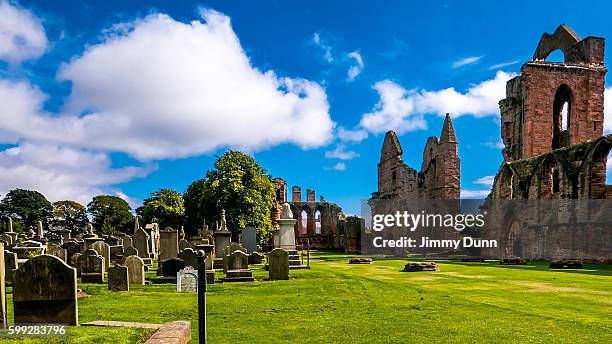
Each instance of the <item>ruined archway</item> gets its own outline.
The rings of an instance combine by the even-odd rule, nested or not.
[[[521,235],[521,231],[520,224],[517,220],[513,220],[510,224],[508,228],[508,234],[506,239],[505,252],[504,251],[505,257],[521,257],[522,253]]]
[[[571,89],[567,85],[563,84],[557,89],[553,103],[553,134],[551,146],[553,150],[556,149],[569,146],[570,142],[570,129],[571,123],[572,103],[573,97]]]
[[[322,220],[321,211],[316,209],[314,217],[315,221],[315,229],[314,234],[319,235],[323,234],[322,233]]]
[[[612,143],[608,140],[601,140],[594,148],[591,154],[586,177],[589,188],[588,197],[594,199],[605,199],[612,195],[612,186],[609,185],[610,181],[610,177],[607,177],[608,172],[612,165],[611,157]]]
[[[514,191],[514,174],[511,168],[506,164],[502,169],[498,177],[496,184],[496,189],[495,191],[498,199],[513,199],[516,195]]]

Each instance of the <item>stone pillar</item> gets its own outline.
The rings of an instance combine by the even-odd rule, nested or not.
[[[292,217],[289,204],[285,203],[283,206],[283,211],[281,217],[279,220],[280,229],[279,230],[279,244],[280,248],[287,250],[296,250],[294,227],[297,221],[297,220]]]
[[[221,209],[221,224],[219,229],[213,233],[215,245],[215,258],[224,258],[224,248],[228,246],[231,240],[232,233],[228,230],[225,217],[225,211]]]
[[[174,258],[178,257],[178,231],[168,227],[159,232],[160,238],[159,257],[159,261],[163,261],[167,259]]]

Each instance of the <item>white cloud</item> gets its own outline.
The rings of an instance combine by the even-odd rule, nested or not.
[[[486,141],[487,142],[482,142],[482,145],[490,148],[497,149],[502,149],[506,147],[501,139],[496,142]]]
[[[391,129],[401,133],[418,130],[423,130],[427,128],[427,123],[424,118],[424,114],[436,114],[441,116],[449,112],[455,117],[469,114],[476,117],[493,116],[499,116],[498,101],[505,97],[505,90],[506,82],[517,75],[513,73],[506,73],[502,71],[498,71],[493,79],[483,81],[478,84],[472,86],[464,93],[459,92],[452,87],[436,91],[418,90],[408,90],[389,80],[380,81],[374,85],[374,89],[379,93],[380,99],[374,108],[372,112],[364,114],[360,122],[360,127],[374,133],[381,133]]]
[[[52,200],[73,199],[86,204],[96,194],[114,194],[124,198],[134,206],[140,203],[112,186],[149,174],[156,166],[150,165],[114,168],[108,152],[124,152],[143,161],[191,156],[209,152],[227,146],[247,150],[256,150],[283,143],[292,143],[304,148],[319,147],[327,144],[332,138],[335,125],[329,117],[326,91],[316,83],[303,79],[278,76],[272,71],[262,71],[252,66],[232,28],[228,17],[210,10],[201,12],[205,21],[182,23],[162,14],[154,14],[130,23],[121,23],[106,31],[100,44],[87,47],[82,56],[75,57],[59,68],[58,79],[71,82],[72,91],[61,111],[57,113],[46,112],[42,106],[49,97],[27,81],[0,80],[0,143],[20,144],[0,152],[0,194],[14,188],[38,189]],[[14,60],[24,59],[26,55],[19,55]]]
[[[461,192],[461,196],[459,196],[463,199],[483,199],[487,197],[490,192],[490,190],[468,190],[462,189]]]
[[[604,134],[612,134],[612,87],[609,87],[605,89],[604,94]]]
[[[321,49],[323,53],[323,58],[326,62],[330,63],[334,62],[334,59],[332,53],[332,48],[330,44],[321,38],[320,34],[318,33],[314,33],[313,36],[313,40],[312,38],[313,43]]]
[[[346,56],[350,59],[354,61],[355,65],[351,66],[348,71],[347,74],[347,80],[349,81],[353,81],[362,72],[364,67],[364,63],[361,54],[357,51],[353,51]]]
[[[360,142],[367,138],[368,134],[367,131],[360,129],[352,130],[348,130],[342,127],[338,127],[337,135],[340,140],[344,142],[356,142],[354,143]]]
[[[341,162],[339,162],[334,165],[329,167],[324,167],[325,170],[346,171],[346,164]]]
[[[471,56],[473,57],[469,57],[463,58],[457,61],[453,62],[452,67],[454,68],[458,68],[467,65],[473,64],[478,62],[485,56]]]
[[[495,70],[506,67],[514,65],[520,62],[520,60],[515,60],[513,61],[505,62],[492,65],[487,69],[489,70]]]
[[[331,159],[350,160],[355,158],[359,156],[359,154],[353,151],[347,151],[345,145],[341,144],[338,144],[334,150],[325,152],[325,157]]]
[[[5,0],[0,1],[0,60],[4,60],[16,64],[22,61],[35,58],[43,54],[48,44],[45,31],[39,19],[29,11],[12,4]]]
[[[123,168],[113,168],[110,159],[106,154],[89,152],[85,150],[46,144],[30,143],[24,143],[0,152],[0,194],[4,195],[12,189],[20,188],[36,190],[42,193],[51,201],[70,199],[86,205],[95,195],[104,194],[121,194],[120,192],[108,187],[110,185],[125,182],[148,174],[156,169],[156,165],[121,167]]]
[[[40,109],[45,98],[41,92],[25,83],[1,82],[0,87],[0,118],[12,118],[0,121],[0,138],[10,133],[23,138],[95,149],[125,152],[141,160],[185,157],[209,152],[225,146],[252,151],[283,143],[293,143],[305,149],[323,146],[331,140],[334,124],[328,113],[329,106],[324,88],[314,82],[277,76],[273,71],[263,72],[252,66],[231,26],[228,16],[205,9],[202,13],[205,22],[182,23],[162,14],[154,14],[131,23],[120,24],[100,44],[89,47],[83,55],[64,65],[59,72],[59,79],[72,82],[72,91],[63,114],[45,114]],[[3,100],[8,100],[14,107],[5,107]]]
[[[494,174],[490,176],[484,176],[475,180],[473,183],[482,185],[491,186],[492,186],[495,178]]]

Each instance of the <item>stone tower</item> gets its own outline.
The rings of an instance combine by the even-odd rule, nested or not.
[[[428,138],[423,154],[423,161],[420,173],[408,166],[402,159],[403,151],[395,132],[391,131],[386,132],[381,152],[381,157],[378,166],[378,191],[372,194],[372,199],[460,199],[460,161],[458,153],[458,141],[456,137],[451,117],[448,113],[445,118],[444,123],[440,137],[432,137]]]
[[[551,35],[544,32],[532,59],[521,67],[521,75],[509,81],[506,88],[506,98],[500,101],[502,138],[505,146],[503,153],[506,161],[518,160],[535,156],[560,148],[599,138],[603,133],[603,116],[605,77],[607,70],[604,64],[604,39],[590,36],[581,40],[568,26],[562,25]],[[545,59],[555,50],[561,50],[564,54],[564,62],[550,62]]]

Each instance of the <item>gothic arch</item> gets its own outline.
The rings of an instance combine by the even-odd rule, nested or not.
[[[560,84],[555,93],[552,112],[553,116],[552,123],[553,126],[552,131],[553,135],[551,145],[551,149],[554,150],[560,148],[569,146],[571,137],[571,125],[573,121],[572,117],[573,113],[572,108],[574,101],[574,96],[570,87],[566,84]],[[564,119],[564,109],[566,111],[566,115]]]

